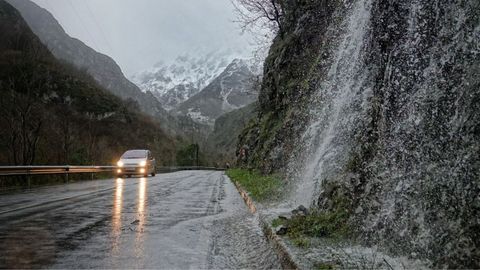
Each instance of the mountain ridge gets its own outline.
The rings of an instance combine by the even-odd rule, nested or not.
[[[239,53],[232,52],[228,50],[224,51],[194,54],[188,53],[179,56],[174,60],[166,62],[162,61],[158,62],[153,68],[139,72],[132,76],[132,80],[138,85],[143,92],[151,92],[168,111],[172,110],[177,107],[180,103],[184,102],[202,90],[224,71],[233,60],[239,57]]]
[[[129,148],[149,148],[154,151],[160,163],[174,165],[176,141],[161,128],[159,124],[150,117],[138,112],[134,106],[104,89],[88,74],[72,65],[57,59],[33,32],[17,10],[4,0],[0,0],[0,115],[2,119],[0,123],[0,163],[9,165],[58,164],[109,164],[124,151]]]
[[[255,80],[257,78],[246,60],[240,59],[234,59],[225,69],[225,70],[208,85],[199,92],[187,100],[179,104],[174,112],[181,115],[187,115],[195,121],[212,126],[217,118],[226,113],[239,109],[256,101],[258,96],[255,86]]]
[[[166,111],[152,94],[148,92],[143,92],[133,83],[126,78],[118,64],[110,57],[104,54],[98,52],[88,46],[80,40],[69,36],[51,13],[29,0],[5,0],[10,4],[20,11],[20,13],[32,30],[49,49],[56,58],[71,63],[80,69],[84,69],[102,86],[109,91],[125,100],[129,100],[138,103],[140,110],[160,120],[162,126],[176,134],[183,128],[178,125],[179,120],[172,116]],[[188,121],[187,118],[182,121]]]

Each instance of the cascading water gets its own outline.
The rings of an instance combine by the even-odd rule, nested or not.
[[[358,120],[362,118],[363,103],[371,96],[370,89],[364,87],[365,73],[366,71],[363,58],[365,41],[369,34],[369,30],[372,0],[359,0],[353,6],[348,17],[343,23],[343,32],[337,48],[333,55],[333,60],[326,79],[318,88],[314,97],[310,114],[312,120],[302,139],[302,148],[308,152],[306,164],[302,172],[298,175],[297,188],[293,200],[295,204],[311,205],[315,202],[322,180],[334,176],[346,161],[349,150],[350,137]]]
[[[320,79],[316,84],[310,104],[309,126],[299,140],[297,152],[291,155],[289,172],[295,180],[296,188],[289,203],[323,207],[335,200],[334,195],[343,194],[350,203],[350,217],[365,242],[381,246],[392,253],[431,260],[434,266],[465,267],[475,268],[480,265],[479,237],[480,217],[480,113],[480,2],[476,0],[458,0],[454,1],[424,0],[391,1],[385,0],[357,0],[343,3],[353,3],[345,13],[343,23],[332,23],[330,32],[324,37],[330,46],[331,55],[322,68]],[[340,193],[328,193],[329,184],[332,190],[340,190]]]

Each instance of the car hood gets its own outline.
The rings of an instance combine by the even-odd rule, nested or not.
[[[121,159],[122,163],[123,161],[124,166],[133,165],[139,165],[142,161],[146,161],[146,158],[141,158],[143,159]]]

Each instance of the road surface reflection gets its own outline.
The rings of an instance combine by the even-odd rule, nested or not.
[[[119,178],[115,181],[115,189],[113,206],[112,213],[112,230],[113,242],[112,246],[114,252],[118,251],[119,247],[120,239],[122,228],[122,217],[123,195],[123,190],[124,180]]]
[[[137,225],[136,232],[135,251],[136,258],[143,257],[144,251],[144,229],[146,218],[146,213],[147,179],[142,177],[139,182],[138,192],[137,211],[137,219],[136,221]]]
[[[57,187],[46,187],[33,192],[0,196],[0,209],[7,209],[12,204],[29,207],[10,213],[0,215],[0,268],[109,269],[279,269],[278,259],[263,236],[256,217],[251,215],[234,186],[221,172],[192,171],[161,175],[153,178],[139,178],[104,180],[78,183]]]

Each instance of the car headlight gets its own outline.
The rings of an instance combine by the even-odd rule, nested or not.
[[[119,167],[123,167],[124,165],[124,164],[121,160],[117,162],[117,166]]]
[[[146,161],[141,161],[139,165],[142,167],[145,167],[147,163]]]

